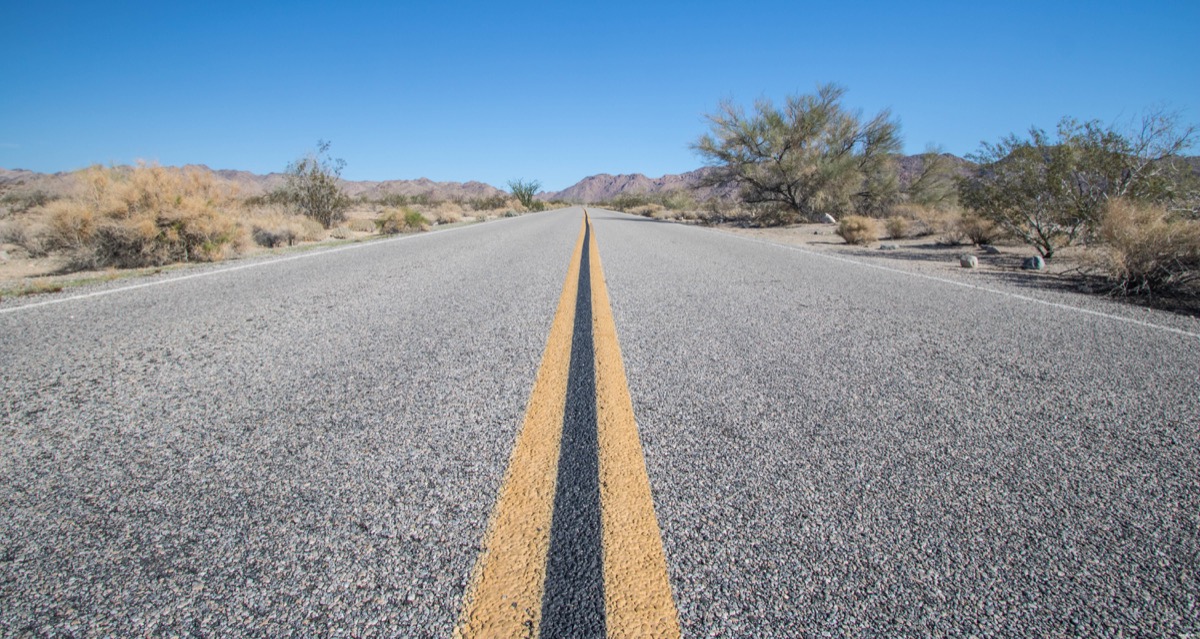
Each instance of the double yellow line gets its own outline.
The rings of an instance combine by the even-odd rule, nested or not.
[[[582,257],[587,250],[591,296],[603,578],[605,630],[608,637],[680,637],[680,632],[648,479],[594,232],[586,212],[528,406],[507,470],[464,603],[454,637],[538,637],[541,622],[569,373]]]

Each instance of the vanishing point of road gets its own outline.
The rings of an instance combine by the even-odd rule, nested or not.
[[[864,255],[854,260],[605,211],[574,208],[389,240],[206,266],[0,304],[0,637],[540,637],[1200,636],[1200,324],[1190,318],[948,270],[932,276]]]

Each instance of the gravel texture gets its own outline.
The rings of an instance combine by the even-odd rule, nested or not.
[[[592,210],[685,636],[825,637],[858,636],[1177,636],[1200,630],[1200,338],[1011,296],[1041,295],[1015,285],[994,293],[701,229]],[[1177,317],[1051,291],[1045,301],[1171,327],[1186,326]]]
[[[1200,338],[695,228],[591,210],[594,218],[684,636],[1170,636],[1200,630]],[[0,314],[0,636],[447,636],[452,628],[530,390],[580,224],[578,208],[423,235]],[[1046,301],[1189,330],[1178,318],[1054,291]]]
[[[525,406],[579,229],[580,212],[536,215],[311,255],[164,284],[0,314],[0,636],[348,636],[449,636]]]

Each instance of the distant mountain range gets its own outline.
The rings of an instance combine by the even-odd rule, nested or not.
[[[389,194],[407,195],[411,196],[427,194],[436,199],[481,198],[507,194],[493,186],[475,181],[463,183],[457,182],[437,182],[424,178],[412,180],[356,181],[342,180],[342,188],[353,197],[364,196],[374,199]],[[52,194],[60,195],[69,192],[74,181],[73,173],[64,172],[46,174],[20,169],[0,169],[0,191],[16,190],[30,192],[39,190]],[[203,165],[187,165],[181,168],[211,172],[217,177],[237,187],[239,193],[246,196],[261,195],[282,187],[286,181],[283,173],[272,173],[261,175],[239,170],[213,170]]]
[[[695,188],[712,168],[702,168],[680,174],[670,174],[653,179],[640,173],[619,175],[601,174],[590,176],[563,190],[540,193],[538,199],[586,204],[609,201],[623,194],[654,194]],[[413,196],[424,195],[437,200],[482,198],[506,195],[505,191],[481,182],[438,182],[420,177],[414,180],[358,181],[342,180],[342,186],[350,196],[377,199],[389,194]],[[63,194],[69,191],[74,180],[71,173],[43,174],[25,170],[0,168],[0,192],[14,191],[29,192],[40,190],[52,194]],[[187,165],[186,168],[208,171],[236,186],[242,195],[260,195],[276,189],[284,184],[285,178],[280,172],[261,175],[239,170],[213,170],[203,165]],[[899,183],[904,187],[919,174],[925,161],[925,155],[911,155],[898,158]],[[735,191],[731,188],[717,189],[707,187],[696,190],[697,199],[731,196]],[[945,154],[959,172],[967,172],[975,164],[965,159]],[[1200,175],[1200,157],[1192,156],[1184,160]]]

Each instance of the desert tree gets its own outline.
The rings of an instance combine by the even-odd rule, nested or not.
[[[834,84],[820,85],[815,95],[790,96],[778,107],[767,99],[757,100],[752,114],[728,101],[722,102],[716,112],[707,116],[711,129],[691,146],[713,168],[701,182],[701,186],[737,186],[743,202],[755,211],[760,223],[779,224],[852,212],[871,214],[885,210],[900,197],[894,157],[901,148],[898,123],[887,109],[866,120],[861,113],[843,106],[844,89]]]
[[[960,201],[970,210],[995,223],[1032,246],[1048,260],[1059,249],[1097,230],[1104,210],[1110,201],[1120,199],[1165,205],[1189,200],[1190,167],[1177,156],[1193,144],[1197,127],[1182,124],[1178,114],[1159,109],[1148,112],[1134,123],[1125,127],[1063,118],[1053,134],[1031,127],[1027,137],[1010,135],[995,143],[984,143],[979,152],[967,157],[978,164],[971,174],[959,182]]]
[[[955,158],[945,153],[939,147],[931,146],[923,153],[916,156],[920,161],[920,166],[917,172],[910,177],[903,193],[905,201],[922,207],[937,208],[951,206],[957,203],[958,191]]]
[[[541,210],[543,206],[541,202],[533,199],[541,187],[540,181],[534,179],[526,180],[521,178],[508,181],[508,186],[511,192],[518,200],[522,206],[529,210]]]
[[[350,200],[339,184],[341,173],[345,166],[345,160],[331,158],[329,154],[330,142],[319,139],[316,149],[289,164],[285,172],[286,181],[285,192],[289,201],[303,214],[315,220],[327,228],[344,219],[346,210],[350,205]]]

